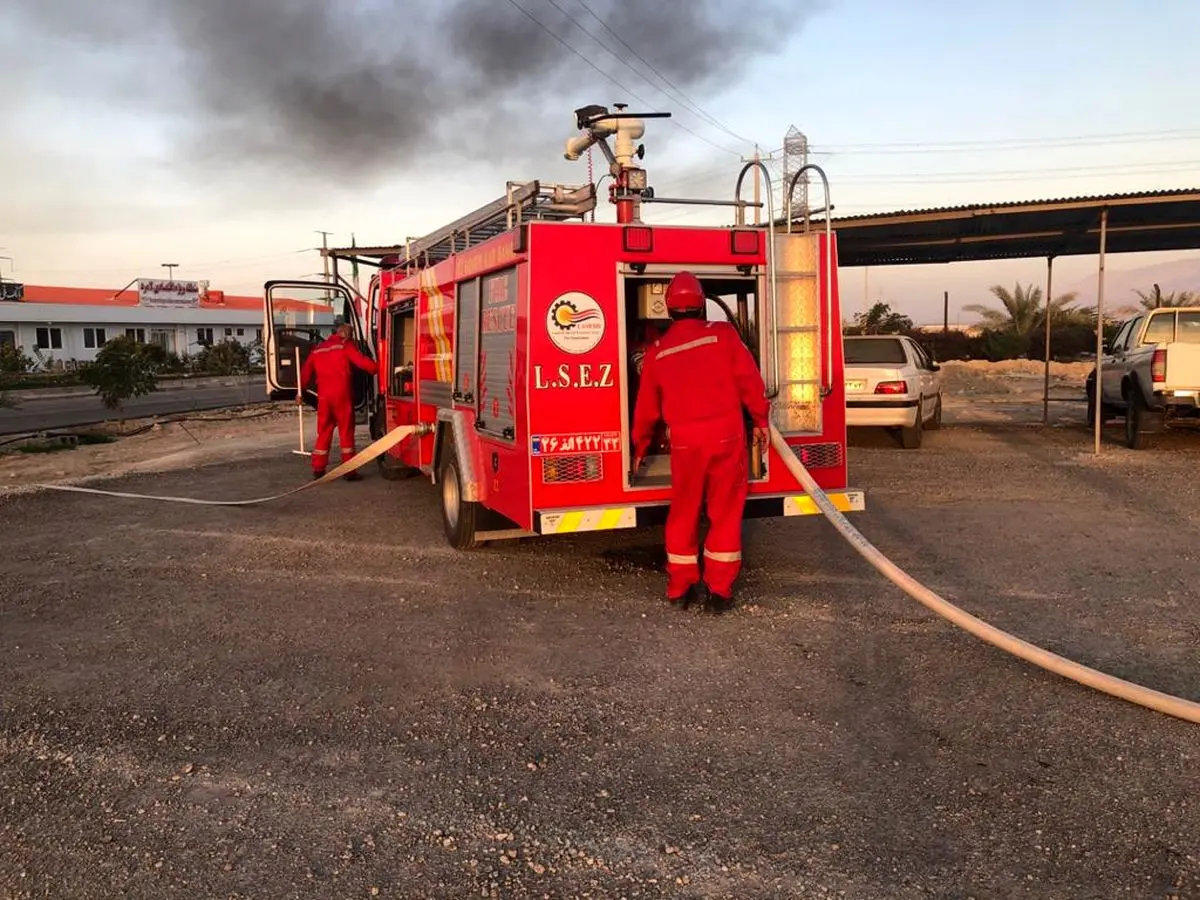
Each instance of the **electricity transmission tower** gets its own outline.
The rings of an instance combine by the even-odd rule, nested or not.
[[[808,163],[808,141],[805,135],[792,124],[786,133],[783,151],[783,197],[786,198],[787,190],[792,175]],[[809,210],[809,173],[805,172],[798,182],[793,196],[792,219],[803,218]]]

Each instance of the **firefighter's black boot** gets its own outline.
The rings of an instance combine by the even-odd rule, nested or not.
[[[673,608],[684,610],[688,609],[691,604],[700,600],[702,596],[702,591],[700,585],[692,585],[682,597],[672,598],[668,598],[668,601]]]
[[[706,610],[714,614],[721,614],[730,610],[734,607],[734,601],[732,597],[721,595],[707,591]]]
[[[314,470],[312,474],[312,480],[318,480],[324,477],[326,473],[324,470]]]
[[[362,480],[363,476],[357,471],[352,471],[344,476],[343,475],[345,481],[358,481]]]

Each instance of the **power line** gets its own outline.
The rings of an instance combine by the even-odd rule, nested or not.
[[[664,75],[624,39],[618,34],[594,11],[586,0],[577,0],[581,7],[624,47],[646,66],[650,71],[675,92],[684,104],[690,106],[698,116],[706,120],[715,127],[738,140],[750,144],[756,143],[738,134],[727,127],[689,98],[683,91]],[[554,0],[547,0],[553,4]]]
[[[728,174],[733,171],[724,165],[707,168],[689,173],[685,177],[665,182],[660,185],[656,185],[656,189],[665,190],[706,183]],[[769,158],[777,153],[783,152],[781,146],[768,151],[759,151],[763,161],[770,168],[773,163],[778,163],[779,160]]]
[[[965,182],[983,182],[1017,180],[1046,177],[1057,178],[1083,178],[1100,176],[1121,176],[1167,174],[1195,170],[1195,162],[1189,161],[1160,162],[1088,167],[1076,167],[965,172],[927,173],[900,173],[860,176],[847,176],[837,179],[840,184],[931,184],[935,185]]]
[[[601,68],[585,55],[561,37],[544,23],[514,0],[508,0],[509,3],[573,54],[579,58],[608,81],[631,97],[648,107],[653,106],[650,102],[619,81]],[[668,122],[717,149],[735,156],[741,155],[735,151],[720,145],[697,133],[672,117]]]
[[[937,142],[924,141],[854,144],[817,144],[818,152],[825,154],[862,154],[979,152],[992,151],[1000,152],[1024,149],[1048,149],[1057,147],[1070,148],[1130,143],[1146,143],[1200,140],[1200,131],[1160,131],[1156,132],[1133,132],[1037,138],[1010,138],[1004,139]]]

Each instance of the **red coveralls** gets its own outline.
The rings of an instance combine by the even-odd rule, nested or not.
[[[301,371],[300,388],[306,388],[315,374],[317,378],[317,408],[318,432],[311,459],[313,472],[324,473],[332,444],[334,428],[338,430],[341,461],[345,462],[355,455],[355,428],[351,365],[374,375],[378,370],[376,363],[359,352],[352,342],[336,333],[324,341],[309,354]]]
[[[748,458],[743,407],[749,411],[755,427],[767,428],[769,411],[765,387],[752,356],[730,323],[685,319],[674,322],[664,336],[647,351],[634,415],[633,434],[636,460],[644,458],[659,418],[666,420],[671,443],[672,498],[665,530],[669,600],[679,600],[699,581],[699,521],[705,500],[711,526],[704,546],[705,580],[712,594],[728,599],[742,564],[741,524],[748,487]]]

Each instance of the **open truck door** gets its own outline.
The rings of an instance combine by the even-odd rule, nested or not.
[[[366,341],[363,324],[356,312],[356,306],[349,290],[339,285],[317,282],[276,280],[265,283],[265,361],[268,396],[274,400],[295,399],[301,369],[312,350],[333,334],[342,321],[352,325],[357,349],[370,358],[375,359],[375,349]],[[372,401],[375,391],[373,377],[353,367],[352,372],[354,404],[357,411],[365,410]],[[315,408],[317,391],[310,385],[304,394],[305,403]]]

